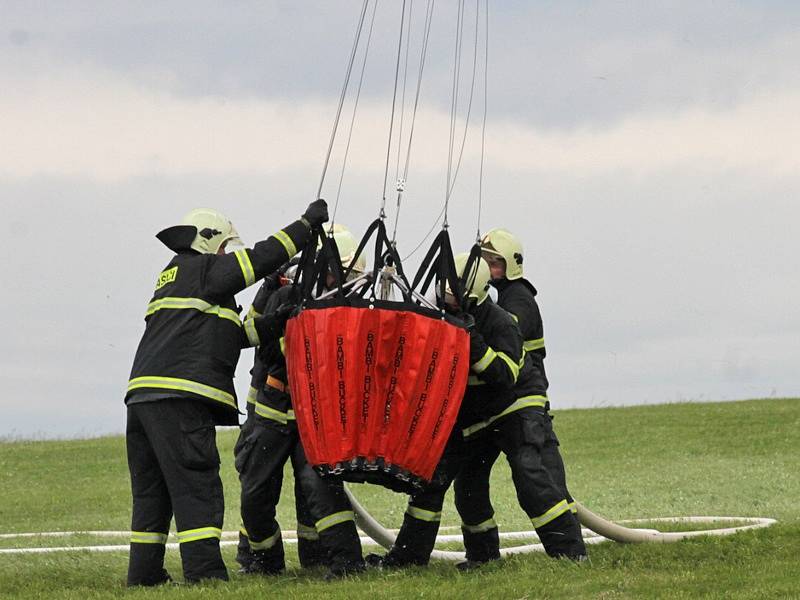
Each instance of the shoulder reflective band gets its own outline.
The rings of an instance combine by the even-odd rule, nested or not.
[[[290,420],[295,420],[295,416],[294,411],[290,409],[285,413],[256,401],[255,404],[255,412],[261,417],[272,420],[285,425]]]
[[[220,528],[212,527],[205,527],[190,530],[180,531],[177,532],[178,540],[180,544],[212,538],[220,539],[222,532]]]
[[[251,305],[249,309],[247,314],[247,318],[256,318],[262,316],[262,314],[257,311],[254,306]]]
[[[514,362],[508,355],[503,352],[497,352],[497,357],[501,358],[506,364],[511,372],[513,380],[516,384],[519,374],[520,368],[519,364]]]
[[[527,352],[539,349],[544,348],[545,342],[544,338],[537,338],[539,339],[528,340],[524,341],[523,346],[524,350]]]
[[[496,528],[497,528],[497,524],[492,517],[483,522],[476,525],[469,525],[462,522],[461,528],[465,531],[471,533],[484,533]]]
[[[234,254],[238,262],[243,275],[246,287],[252,286],[255,282],[255,273],[246,248],[244,249],[236,250]]]
[[[297,250],[296,246],[290,236],[281,230],[273,235],[284,247],[287,253],[289,258],[291,258],[297,254]]]
[[[255,541],[252,537],[248,537],[250,548],[257,551],[264,550],[271,548],[281,541],[281,531],[279,528],[275,533],[262,541]]]
[[[257,396],[258,391],[255,387],[251,386],[250,385],[248,392],[247,399],[246,397],[246,402],[249,404],[255,404]]]
[[[354,511],[341,511],[322,518],[316,522],[315,527],[318,533],[320,533],[325,530],[336,525],[349,521],[354,521]]]
[[[429,522],[437,522],[441,521],[441,511],[437,512],[426,510],[410,505],[406,508],[406,514],[418,520]]]
[[[249,318],[244,321],[244,330],[246,334],[248,341],[251,346],[255,347],[260,345],[260,340],[255,324],[255,319]]]
[[[143,388],[148,388],[169,389],[189,392],[212,399],[237,409],[237,405],[234,396],[222,390],[200,383],[178,378],[154,376],[144,376],[135,378],[130,380],[127,390],[129,392],[136,389]]]
[[[145,532],[131,531],[131,543],[150,544],[166,544],[168,536],[166,533],[152,532]]]
[[[147,308],[146,316],[149,316],[162,309],[194,309],[204,313],[214,315],[231,321],[241,327],[241,322],[238,315],[235,310],[223,308],[218,305],[213,305],[201,299],[197,298],[166,297],[161,299],[150,302]]]
[[[462,430],[463,437],[467,437],[487,427],[497,420],[509,414],[524,408],[533,407],[539,407],[544,408],[547,401],[547,397],[542,395],[532,395],[523,397],[518,399],[499,414],[493,416],[488,419],[484,420]]]
[[[476,373],[480,373],[484,371],[498,355],[496,353],[490,346],[486,351],[482,358],[475,363],[471,365],[471,369]]]
[[[282,336],[279,341],[280,350],[283,355],[285,356],[285,338],[286,337]]]
[[[307,525],[298,522],[296,532],[299,539],[311,540],[314,541],[319,539],[319,534],[314,526]]]
[[[540,516],[532,518],[531,519],[534,528],[537,529],[547,524],[570,510],[566,500],[562,500]]]

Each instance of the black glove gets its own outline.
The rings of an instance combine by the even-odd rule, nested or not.
[[[263,287],[267,292],[271,292],[277,290],[281,286],[280,281],[280,277],[281,275],[279,271],[276,271],[264,277],[263,283]]]
[[[462,325],[468,332],[473,333],[475,326],[475,319],[470,313],[466,312],[461,312],[456,315],[456,318],[462,322]]]
[[[312,228],[324,224],[329,219],[327,203],[324,199],[318,199],[310,204],[301,218]]]
[[[474,364],[482,359],[485,355],[489,347],[481,333],[477,331],[474,327],[473,329],[469,330],[470,338],[470,365]]]
[[[274,317],[277,325],[278,325],[282,331],[296,306],[292,303],[284,303],[277,308],[274,313]]]

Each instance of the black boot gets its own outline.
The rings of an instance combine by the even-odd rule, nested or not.
[[[165,546],[161,544],[137,544],[130,545],[129,564],[127,583],[127,587],[140,586],[156,586],[171,582],[172,578],[163,567],[164,562]]]
[[[251,559],[248,565],[243,565],[239,572],[240,574],[281,575],[285,570],[285,559],[282,546],[281,544],[280,551],[275,551],[275,547],[269,550],[257,551],[251,551]]]
[[[314,540],[303,538],[298,538],[298,544],[297,548],[299,561],[302,568],[312,568],[327,565],[329,561],[325,550],[319,540]]]

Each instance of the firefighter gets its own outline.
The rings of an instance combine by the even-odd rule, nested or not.
[[[501,451],[507,455],[520,503],[530,518],[548,554],[580,561],[586,558],[586,551],[575,514],[575,504],[567,489],[564,465],[559,450],[559,443],[552,427],[547,395],[548,383],[544,367],[545,350],[542,318],[535,298],[537,291],[523,276],[523,256],[521,243],[505,229],[492,229],[481,239],[482,254],[489,266],[492,284],[498,291],[498,304],[507,311],[517,323],[523,335],[523,359],[514,393],[514,402],[493,407],[463,429],[467,458],[454,486],[456,506],[461,516],[467,561],[458,566],[463,569],[469,569],[499,558],[499,536],[489,495],[489,478],[492,467]]]
[[[154,294],[147,309],[145,330],[136,352],[125,398],[127,409],[126,441],[133,500],[128,585],[155,585],[171,581],[163,566],[165,546],[171,519],[174,514],[185,580],[190,583],[206,578],[227,580],[228,575],[219,550],[224,504],[214,426],[239,424],[233,377],[241,348],[248,345],[233,295],[256,282],[293,256],[309,237],[311,228],[327,221],[328,215],[325,200],[312,202],[302,217],[263,241],[226,255],[226,245],[242,244],[231,221],[212,209],[195,209],[185,216],[182,224],[162,230],[156,237],[177,254],[157,277]]]
[[[470,370],[469,381],[456,424],[430,484],[410,498],[401,529],[391,550],[385,556],[371,555],[367,558],[371,565],[390,567],[427,564],[434,546],[440,523],[444,498],[447,490],[462,468],[466,456],[462,433],[463,428],[483,418],[487,410],[492,411],[513,402],[513,389],[517,378],[522,351],[522,339],[518,328],[509,315],[491,300],[488,294],[490,275],[489,267],[485,260],[479,257],[476,267],[465,281],[465,294],[468,300],[466,313],[461,313],[458,301],[450,292],[445,295],[449,312],[455,314],[459,322],[465,324],[470,334]],[[468,261],[468,254],[456,256],[456,271],[462,276]]]
[[[297,550],[301,568],[311,568],[325,563],[325,555],[319,541],[319,537],[314,526],[314,521],[308,509],[306,500],[298,478],[295,478],[294,490],[297,525]],[[296,266],[296,258],[284,264],[279,270],[265,278],[254,299],[244,323],[245,331],[252,332],[256,317],[261,317],[266,309],[267,301],[272,294],[283,286],[291,283],[290,273]],[[251,430],[255,421],[255,404],[258,393],[266,378],[266,367],[260,356],[260,352],[255,352],[253,367],[250,372],[251,380],[246,403],[246,421],[242,424],[239,437],[234,448],[234,460],[238,457]],[[253,557],[246,531],[243,525],[240,529],[236,560],[246,572]]]
[[[243,564],[242,572],[267,575],[280,573],[286,568],[280,527],[276,519],[276,509],[280,496],[285,462],[290,459],[293,467],[296,497],[306,498],[304,509],[310,520],[304,523],[298,513],[298,535],[302,541],[317,539],[329,567],[328,580],[364,570],[360,542],[356,529],[353,512],[340,481],[322,479],[307,462],[299,437],[289,392],[283,342],[283,325],[296,304],[295,288],[286,286],[274,293],[267,302],[265,315],[256,319],[256,327],[261,336],[259,352],[265,367],[264,378],[258,385],[252,426],[241,441],[236,463],[241,483],[241,517],[251,551],[248,564]],[[343,263],[349,262],[357,245],[351,233],[341,229],[333,234]],[[274,319],[281,325],[273,334],[263,334],[264,328],[259,321]],[[364,271],[363,257],[353,270],[354,275]]]

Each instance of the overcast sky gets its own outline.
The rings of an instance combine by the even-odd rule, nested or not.
[[[526,244],[526,274],[537,287],[545,323],[551,398],[554,408],[800,395],[800,279],[798,275],[800,197],[800,5],[795,2],[561,2],[491,2],[482,230],[505,225]],[[153,236],[195,206],[213,206],[230,216],[247,242],[254,243],[297,217],[316,193],[361,2],[37,2],[0,0],[0,204],[5,225],[0,350],[0,436],[51,437],[122,432],[124,425],[123,395],[154,280],[171,255]],[[441,211],[446,186],[456,2],[438,0],[434,15],[398,235],[401,255],[418,245]],[[336,219],[361,232],[378,213],[383,181],[401,3],[384,0],[379,6]],[[483,77],[481,71],[448,216],[456,251],[467,250],[477,228]],[[457,138],[463,136],[474,30],[474,1],[467,4]],[[425,1],[414,0],[404,128],[408,127]],[[334,200],[352,105],[348,103],[322,195]],[[243,353],[236,388],[247,390],[251,352]],[[395,193],[390,192],[389,217],[394,220]]]

